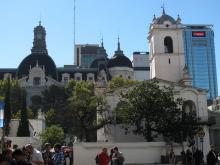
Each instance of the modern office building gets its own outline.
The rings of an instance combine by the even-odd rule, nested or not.
[[[100,47],[98,44],[79,44],[75,45],[74,63],[74,65],[78,66],[79,67],[85,68],[89,68],[92,63],[95,59],[102,58],[107,58],[107,54],[105,48],[104,50],[103,41]]]
[[[189,70],[189,74],[192,80],[192,84],[193,86],[201,88],[206,89],[209,91],[208,95],[208,99],[214,100],[213,99],[218,96],[217,78],[216,67],[215,55],[214,38],[214,32],[212,28],[212,25],[185,25],[184,28],[184,43],[185,61],[187,65]]]
[[[150,79],[150,69],[149,56],[149,52],[134,52],[133,55],[133,65],[134,75],[134,79],[137,80],[141,81]]]

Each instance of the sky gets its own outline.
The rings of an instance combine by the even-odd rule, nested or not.
[[[220,94],[220,23],[219,18],[220,0],[76,0],[76,44],[100,44],[102,36],[104,40],[104,45],[110,58],[113,54],[117,47],[117,38],[119,34],[122,49],[127,57],[131,58],[134,51],[149,51],[147,37],[148,29],[154,14],[158,17],[162,12],[161,6],[164,3],[166,13],[176,19],[177,15],[180,15],[183,24],[214,24],[216,61],[219,89]],[[0,3],[0,18],[1,22],[0,29],[0,68],[17,68],[21,61],[29,54],[32,47],[33,37],[33,29],[41,21],[47,32],[47,47],[49,54],[54,60],[58,67],[69,64],[73,64],[74,48],[74,27],[73,23],[74,13],[74,0],[2,0]]]

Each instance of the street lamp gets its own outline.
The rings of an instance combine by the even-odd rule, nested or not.
[[[200,138],[201,147],[202,153],[203,151],[203,141],[205,134],[205,133],[202,127],[198,127],[197,132],[198,137]]]

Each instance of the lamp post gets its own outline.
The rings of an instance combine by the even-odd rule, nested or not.
[[[200,139],[201,149],[203,154],[203,141],[205,134],[205,133],[202,127],[199,127],[197,130],[197,134]]]

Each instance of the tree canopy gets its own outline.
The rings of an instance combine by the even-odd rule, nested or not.
[[[70,97],[69,102],[69,106],[71,110],[74,117],[74,129],[76,136],[77,134],[80,140],[91,141],[96,141],[96,131],[101,128],[105,125],[109,123],[110,123],[110,118],[106,117],[107,118],[100,118],[100,120],[97,120],[97,112],[101,117],[106,111],[107,113],[107,110],[105,106],[105,101],[103,97],[95,94],[95,90],[94,85],[93,83],[85,82],[79,82],[81,83],[77,83],[74,91],[72,97]]]
[[[122,93],[120,101],[115,109],[118,120],[126,125],[126,127],[130,126],[134,126],[133,132],[136,134],[143,135],[147,141],[153,141],[158,135],[162,135],[174,141],[178,141],[177,136],[179,134],[181,134],[181,138],[186,131],[191,131],[187,128],[186,122],[191,116],[191,119],[196,119],[195,116],[185,113],[181,110],[182,100],[181,98],[174,99],[173,87],[160,86],[158,81],[154,80],[150,80],[141,82],[132,88],[132,89]],[[180,127],[184,129],[180,132]]]
[[[21,118],[19,122],[19,125],[17,135],[19,137],[28,137],[30,136],[29,125],[28,117],[27,112],[26,98],[26,94],[23,95],[22,103]]]
[[[129,79],[125,79],[122,77],[115,76],[115,78],[114,76],[108,84],[108,87],[111,89],[119,88],[124,86],[128,86],[132,85],[137,84],[138,81]]]
[[[62,143],[64,140],[64,132],[62,128],[63,127],[61,127],[57,125],[51,125],[51,126],[46,128],[40,135],[40,137],[42,141],[43,144],[48,143],[49,143],[53,146],[56,143]]]

